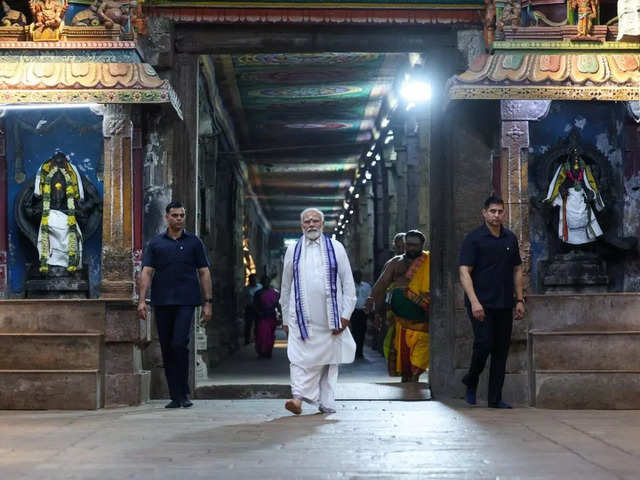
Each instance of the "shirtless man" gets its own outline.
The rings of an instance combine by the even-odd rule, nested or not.
[[[428,310],[429,302],[429,252],[422,251],[426,239],[420,231],[412,230],[405,234],[405,253],[392,258],[386,265],[384,270],[373,287],[372,296],[367,299],[366,308],[370,311],[382,308],[386,296],[390,298],[387,318],[392,321],[393,337],[390,347],[385,353],[388,363],[389,373],[395,376],[400,375],[403,382],[418,381],[419,376],[428,368],[429,358]]]

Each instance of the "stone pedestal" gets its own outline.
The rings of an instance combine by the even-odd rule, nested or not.
[[[555,255],[552,260],[544,263],[542,283],[545,292],[564,293],[606,292],[610,280],[607,274],[605,262],[593,253],[573,251],[568,253]]]
[[[149,321],[137,319],[135,306],[131,300],[43,300],[0,300],[0,409],[91,409],[141,404],[149,399],[150,373],[141,369],[141,349],[148,343],[150,335]]]

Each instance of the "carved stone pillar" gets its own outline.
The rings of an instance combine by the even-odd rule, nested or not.
[[[547,115],[551,102],[546,100],[501,100],[501,146],[503,150],[501,157],[501,189],[506,211],[506,222],[508,226],[516,235],[519,241],[527,286],[530,268],[529,203],[528,184],[528,163],[527,154],[530,143],[529,132],[529,122],[540,120]]]
[[[103,229],[102,240],[102,271],[101,298],[134,298],[133,269],[133,187],[132,148],[132,132],[131,109],[130,105],[114,104],[105,106],[103,111],[104,165]]]
[[[7,219],[8,213],[7,196],[5,192],[7,191],[7,166],[6,157],[5,130],[4,121],[0,118],[0,189],[3,193],[0,196],[0,299],[6,297],[7,291],[8,271],[7,267],[8,241],[8,230]]]

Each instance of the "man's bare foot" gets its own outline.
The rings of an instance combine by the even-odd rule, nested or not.
[[[302,413],[302,403],[300,399],[290,399],[286,401],[285,406],[286,409],[296,415],[298,415]]]

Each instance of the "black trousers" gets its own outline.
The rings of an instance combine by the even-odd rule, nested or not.
[[[255,332],[257,327],[257,313],[253,305],[250,305],[245,308],[244,315],[244,338],[245,344],[249,344],[255,336]]]
[[[513,314],[512,309],[485,309],[485,320],[481,322],[472,316],[470,309],[468,309],[468,314],[471,320],[474,336],[473,352],[469,370],[463,379],[464,384],[472,388],[477,388],[479,377],[485,366],[488,356],[491,355],[488,391],[488,403],[493,404],[502,401],[502,391],[505,375],[506,364],[511,337],[513,321]]]
[[[185,399],[189,393],[188,379],[189,375],[189,350],[190,334],[195,306],[159,306],[154,309],[166,378],[171,399],[178,401]]]
[[[363,348],[367,327],[367,313],[361,309],[355,309],[350,320],[350,327],[352,335],[356,344],[356,357],[363,357]]]

